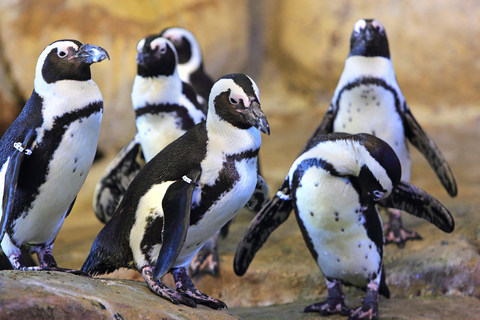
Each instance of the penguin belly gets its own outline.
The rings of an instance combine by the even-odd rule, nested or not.
[[[55,239],[63,223],[68,209],[77,195],[86,179],[94,159],[99,135],[102,113],[98,112],[87,118],[83,118],[72,122],[66,130],[59,145],[52,153],[46,175],[45,183],[40,186],[37,196],[27,211],[22,213],[25,219],[18,219],[14,227],[14,241],[18,243],[39,244],[47,243]]]
[[[302,231],[306,242],[312,245],[311,251],[325,277],[329,278],[338,279],[356,286],[365,287],[374,274],[378,274],[382,259],[374,243],[368,236],[364,224],[365,220],[362,214],[358,193],[352,186],[348,179],[333,176],[324,170],[316,167],[310,167],[303,176],[295,193],[297,218],[303,226]]]
[[[399,159],[402,167],[402,180],[406,181],[410,180],[411,163],[408,146],[405,136],[403,124],[402,120],[395,106],[395,98],[391,91],[379,85],[373,84],[362,84],[348,90],[343,91],[337,102],[339,107],[333,126],[333,132],[345,132],[354,134],[361,133],[369,133],[385,141],[393,148]]]
[[[148,162],[167,145],[185,133],[186,131],[182,129],[182,118],[177,117],[175,113],[168,113],[153,114],[146,114],[141,116],[136,119],[136,125],[140,142],[145,159]]]
[[[255,189],[257,181],[257,158],[251,159],[244,159],[235,163],[235,167],[238,174],[239,180],[235,181],[231,189],[224,192],[219,200],[215,201],[213,205],[208,209],[197,223],[190,226],[188,230],[184,246],[175,263],[176,267],[188,265],[195,255],[201,248],[209,238],[215,234],[219,230],[241,210],[247,203],[250,199]],[[201,200],[200,189],[194,190],[193,201],[195,203]],[[206,180],[201,178],[200,185]]]

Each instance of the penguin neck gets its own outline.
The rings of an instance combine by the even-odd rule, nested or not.
[[[147,105],[154,105],[162,103],[165,104],[169,103],[171,104],[178,103],[179,95],[182,91],[182,82],[176,69],[173,74],[169,76],[143,77],[138,75],[135,77],[131,97],[134,111]]]
[[[192,45],[191,48],[192,52],[191,57],[186,63],[178,64],[177,69],[181,79],[186,82],[191,84],[191,77],[190,79],[191,74],[200,69],[203,69],[202,60],[202,55],[198,46],[199,45]]]
[[[42,100],[42,115],[44,122],[44,126],[48,128],[53,123],[54,119],[66,113],[76,111],[95,103],[102,102],[103,104],[103,99],[100,90],[93,80],[84,81],[64,80],[49,84],[37,77],[35,80],[35,91]]]
[[[359,76],[368,77],[372,77],[381,78],[386,80],[390,80],[395,79],[395,74],[392,62],[390,59],[382,57],[374,57],[354,56],[350,56],[346,61],[344,70],[341,77],[345,76],[351,79],[361,77]]]
[[[254,127],[247,129],[241,129],[234,126],[228,122],[222,119],[213,111],[215,107],[209,108],[206,122],[207,134],[209,144],[214,144],[219,147],[223,154],[230,154],[239,153],[250,150],[256,150],[260,148],[261,142],[261,133]]]

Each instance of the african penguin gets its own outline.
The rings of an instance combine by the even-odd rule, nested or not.
[[[454,176],[446,160],[434,142],[424,131],[416,121],[408,106],[397,82],[390,54],[386,32],[382,24],[376,20],[359,20],[354,26],[350,42],[350,52],[343,71],[326,114],[311,139],[318,135],[334,132],[367,133],[374,135],[387,142],[393,148],[401,162],[402,170],[402,180],[410,181],[411,166],[410,151],[407,143],[407,139],[423,154],[447,191],[452,197],[457,195],[457,187]],[[395,243],[402,248],[407,240],[420,238],[419,234],[403,229],[399,210],[389,210],[390,220],[386,225],[387,243],[391,242]],[[289,193],[288,187],[282,186],[279,191],[280,195]],[[274,201],[281,201],[277,196]]]
[[[150,35],[138,41],[136,58],[137,66],[137,74],[135,78],[131,95],[133,108],[135,112],[135,121],[137,129],[137,134],[119,153],[108,165],[95,188],[93,199],[93,208],[96,215],[105,224],[111,217],[129,184],[144,165],[166,146],[195,125],[205,119],[206,111],[197,101],[194,89],[188,84],[182,81],[177,70],[178,60],[176,50],[169,40],[158,35]]]
[[[201,49],[197,39],[193,33],[185,28],[177,27],[172,27],[164,29],[160,33],[160,35],[168,39],[173,43],[178,54],[178,71],[181,79],[186,82],[192,85],[199,97],[199,103],[207,105],[209,94],[214,82],[210,76],[204,71],[203,59]]]
[[[33,92],[20,114],[0,140],[0,187],[1,247],[14,269],[25,270],[50,270],[82,273],[77,270],[58,268],[52,254],[53,243],[66,217],[70,212],[77,196],[90,170],[96,150],[103,110],[103,100],[99,89],[91,77],[90,65],[108,58],[108,53],[101,47],[82,43],[76,40],[58,40],[47,46],[39,56],[36,67]],[[25,267],[21,253],[21,247],[37,253],[40,265],[35,267]]]
[[[259,188],[268,198],[268,187],[257,171],[257,159],[261,141],[261,132],[269,134],[269,125],[260,107],[259,93],[255,81],[243,74],[232,74],[221,77],[212,87],[206,121],[199,123],[161,151],[139,172],[128,188],[121,202],[110,220],[99,233],[81,270],[94,275],[108,273],[122,267],[136,269],[141,273],[151,291],[172,302],[194,306],[198,303],[217,309],[227,307],[224,303],[199,292],[194,286],[188,274],[188,267],[192,258],[208,239],[244,207]],[[176,291],[169,288],[159,280],[167,273],[172,273],[176,284]]]
[[[447,209],[433,197],[405,181],[401,181],[401,167],[400,162],[394,151],[386,142],[369,134],[360,134],[333,133],[325,135],[319,135],[311,139],[303,152],[294,162],[289,171],[286,182],[291,191],[289,199],[284,198],[294,209],[297,221],[309,250],[325,277],[328,290],[327,300],[304,308],[306,312],[319,312],[324,316],[337,313],[350,316],[350,319],[373,319],[377,317],[379,293],[389,297],[389,291],[386,285],[383,269],[384,236],[381,219],[376,207],[376,202],[386,207],[404,210],[414,215],[428,220],[445,232],[452,232],[454,228],[454,221]],[[255,254],[278,225],[276,207],[267,205],[261,210],[250,224],[237,249],[234,261],[235,272],[239,275],[244,275]],[[352,285],[366,289],[366,297],[359,308],[350,309],[345,306],[341,284]]]

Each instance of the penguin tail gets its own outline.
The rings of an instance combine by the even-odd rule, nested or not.
[[[386,282],[385,270],[383,266],[382,265],[382,270],[380,283],[379,290],[379,294],[383,295],[385,298],[389,299],[390,297],[390,292]]]
[[[89,254],[82,267],[81,270],[95,276],[96,275],[101,275],[111,273],[120,268],[128,268],[135,269],[133,259],[133,255],[129,247],[123,243],[120,243],[115,241],[109,237],[109,232],[105,232],[106,228],[104,227],[97,236],[93,244]],[[111,225],[111,219],[106,226]]]

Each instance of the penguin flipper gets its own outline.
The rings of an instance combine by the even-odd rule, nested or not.
[[[165,213],[164,228],[162,236],[162,244],[154,271],[154,278],[159,279],[165,275],[171,268],[181,250],[185,240],[190,220],[190,215],[193,192],[201,173],[200,167],[192,170],[186,175],[169,186],[162,201],[162,206]]]
[[[457,185],[454,176],[446,160],[435,143],[425,132],[420,126],[406,105],[404,115],[405,133],[410,142],[423,154],[435,172],[444,187],[452,198],[458,194]]]
[[[293,204],[291,199],[283,199],[276,195],[269,201],[263,207],[254,218],[245,232],[243,237],[238,245],[234,259],[234,271],[239,276],[243,276],[247,270],[257,251],[261,248],[268,238],[270,234],[284,222],[287,220],[293,208]],[[279,192],[285,194],[289,194],[288,180],[286,180]]]
[[[443,231],[449,233],[454,230],[454,220],[451,214],[446,207],[442,205],[439,201],[429,194],[421,189],[411,184],[401,180],[400,182],[392,191],[389,197],[379,202],[380,205],[405,211],[415,216],[425,219],[433,224]]]
[[[15,148],[8,160],[7,168],[4,177],[4,190],[2,195],[2,208],[0,220],[0,241],[2,240],[5,232],[13,205],[13,200],[17,189],[18,179],[22,163],[26,156],[28,157],[32,152],[32,146],[36,136],[35,130],[29,130],[26,135],[23,142],[18,141],[13,144],[11,148]]]
[[[92,206],[97,218],[105,224],[111,218],[122,198],[126,190],[134,178],[143,167],[145,163],[140,143],[134,138],[122,149],[108,165],[96,186],[94,192]]]
[[[268,185],[261,175],[257,175],[257,183],[254,191],[250,199],[247,204],[248,208],[253,211],[258,212],[262,207],[268,200],[269,196],[269,189]]]

